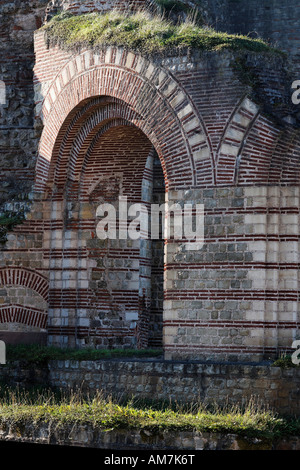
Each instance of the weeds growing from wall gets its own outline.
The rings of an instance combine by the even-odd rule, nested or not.
[[[225,49],[226,50],[278,53],[278,51],[260,39],[253,39],[246,36],[229,34],[222,32],[218,32],[210,28],[201,26],[194,21],[188,19],[175,24],[161,16],[153,16],[144,11],[131,14],[113,11],[104,14],[92,13],[75,16],[65,13],[56,16],[41,29],[45,31],[47,42],[49,46],[59,45],[62,49],[77,50],[87,47],[98,49],[108,46],[119,46],[148,55],[160,54],[165,56],[179,53],[187,50],[216,51]]]

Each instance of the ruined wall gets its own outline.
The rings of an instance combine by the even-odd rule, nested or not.
[[[41,123],[34,114],[34,102],[33,79],[34,56],[33,39],[34,32],[54,13],[62,8],[80,12],[90,11],[92,2],[84,2],[56,1],[52,2],[48,0],[28,1],[12,0],[0,3],[0,49],[1,53],[0,66],[0,80],[4,82],[6,90],[6,104],[0,104],[0,213],[21,213],[29,208],[28,195],[31,192],[34,180],[34,171],[36,160],[38,144],[41,132]],[[128,9],[130,5],[134,7],[139,3],[144,5],[144,0],[140,2],[130,1],[123,8]],[[120,4],[125,2],[107,1],[107,8]],[[97,8],[102,10],[104,6],[103,2],[94,2]]]
[[[300,67],[299,63],[300,59],[299,49],[300,39],[298,34],[300,27],[300,7],[297,0],[252,0],[248,1],[242,0],[183,0],[182,2],[192,9],[199,10],[200,16],[205,23],[217,30],[235,34],[249,35],[251,37],[260,37],[280,48],[287,53],[291,61],[291,70],[295,80],[299,77]],[[49,18],[57,11],[68,11],[76,14],[91,11],[97,11],[113,8],[125,9],[148,8],[155,12],[157,7],[154,0],[129,0],[125,1],[111,0],[105,2],[95,1],[54,0],[50,2],[47,9]],[[180,10],[177,5],[176,14],[180,14]]]
[[[223,407],[227,405],[241,408],[251,403],[285,416],[299,416],[300,408],[298,399],[300,383],[299,368],[282,368],[273,366],[267,363],[258,365],[248,364],[241,364],[203,363],[188,361],[166,361],[155,358],[146,359],[123,359],[88,361],[78,361],[70,360],[50,361],[47,367],[33,367],[23,361],[16,361],[0,368],[0,380],[10,386],[15,386],[21,384],[25,387],[36,385],[54,387],[62,390],[90,392],[90,396],[96,393],[103,392],[104,396],[113,396],[115,400],[134,397],[142,399],[173,401],[179,403],[201,403],[217,405]]]
[[[1,52],[0,65],[0,79],[5,83],[6,93],[5,103],[0,105],[0,213],[9,216],[22,213],[30,208],[31,202],[29,195],[34,182],[34,173],[40,130],[34,114],[33,64],[34,66],[33,33],[43,22],[47,1],[8,1],[0,3],[0,29],[1,33],[0,48]],[[11,235],[4,235],[1,245],[0,292],[0,314],[1,330],[16,341],[25,330],[33,341],[36,335],[45,330],[45,313],[47,309],[47,285],[43,276],[36,274],[36,268],[40,267],[37,251],[41,241],[40,234],[26,236],[26,229],[16,242],[18,255],[14,251],[15,261],[12,266],[8,240],[4,250],[3,241]],[[29,254],[34,245],[35,253]],[[16,240],[12,234],[10,240]]]
[[[167,361],[161,361],[156,358],[147,360],[109,361],[52,361],[49,368],[49,382],[54,386],[67,389],[73,389],[80,387],[91,392],[101,389],[105,395],[119,397],[136,397],[150,399],[172,400],[182,403],[200,402],[209,404],[213,403],[222,407],[225,403],[234,406],[244,406],[252,400],[258,405],[260,404],[280,414],[289,416],[293,415],[298,416],[300,411],[297,397],[299,393],[299,369],[283,369],[265,364],[258,365],[240,364],[219,364]]]
[[[291,70],[295,79],[299,79],[300,67],[300,57],[299,53],[300,39],[299,35],[300,25],[300,6],[298,0],[251,0],[247,1],[241,0],[195,0],[189,3],[199,6],[206,22],[217,30],[241,34],[248,34],[252,37],[261,37],[286,51],[291,60]]]
[[[53,1],[43,0],[22,2],[17,0],[2,2],[0,7],[1,49],[0,80],[5,82],[7,93],[6,105],[0,105],[0,167],[1,171],[0,202],[1,210],[16,211],[28,206],[19,204],[4,206],[5,202],[26,200],[32,188],[37,146],[41,130],[41,123],[35,119],[33,111],[33,67],[34,63],[33,42],[33,32],[40,27],[46,17],[50,18],[52,14],[62,9],[74,12],[84,12],[96,9],[109,8],[113,6],[136,7],[149,2],[97,2]],[[299,28],[299,6],[296,0],[290,2],[275,0],[269,1],[215,0],[207,2],[203,0],[186,2],[190,5],[199,7],[206,22],[214,27],[228,32],[258,35],[273,42],[286,51],[292,60],[291,72],[294,79],[298,79],[299,61],[299,39],[297,35]]]
[[[298,336],[299,268],[299,128],[296,110],[290,103],[291,76],[287,72],[287,64],[281,57],[223,52],[193,54],[189,56],[149,59],[121,48],[109,47],[101,51],[83,50],[77,53],[67,52],[55,47],[47,48],[43,31],[35,33],[36,60],[34,70],[35,122],[43,125],[37,157],[32,146],[27,161],[32,167],[36,159],[36,173],[28,171],[28,183],[36,179],[31,211],[25,222],[10,233],[1,253],[1,321],[7,329],[18,322],[24,330],[48,332],[50,342],[65,345],[89,345],[127,347],[148,336],[148,344],[158,346],[163,342],[166,358],[262,360],[290,350],[293,339]],[[115,201],[118,194],[130,195],[132,202],[143,201],[146,184],[153,189],[152,199],[182,204],[188,201],[205,205],[205,244],[198,250],[189,250],[183,240],[169,240],[152,245],[152,257],[148,245],[119,243],[108,250],[96,237],[95,207],[104,199]],[[154,147],[158,156],[159,172],[149,166],[149,156]],[[36,304],[29,306],[27,288],[34,289]],[[149,192],[144,202],[150,204]]]

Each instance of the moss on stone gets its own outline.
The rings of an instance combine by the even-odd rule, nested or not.
[[[279,51],[260,39],[253,39],[246,36],[218,32],[210,28],[201,26],[191,20],[186,20],[175,24],[160,16],[152,16],[146,12],[139,12],[131,14],[122,13],[117,11],[111,11],[105,14],[91,13],[76,16],[64,13],[56,16],[42,28],[46,34],[46,39],[49,45],[59,45],[62,49],[79,50],[84,47],[101,48],[110,45],[123,47],[147,55],[161,54],[165,56],[188,50],[200,50],[204,51],[227,50],[278,53]]]

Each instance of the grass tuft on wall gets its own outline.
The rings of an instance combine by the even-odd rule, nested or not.
[[[225,406],[224,408],[210,407],[201,403],[181,404],[159,404],[150,406],[133,398],[125,403],[105,396],[100,390],[95,396],[85,397],[80,390],[75,391],[55,392],[47,389],[27,390],[14,389],[6,386],[0,386],[0,428],[23,429],[28,425],[30,429],[43,423],[51,423],[51,429],[72,425],[91,426],[95,430],[102,430],[121,429],[157,432],[166,431],[195,431],[217,433],[232,433],[242,436],[270,439],[291,435],[299,435],[299,420],[279,417],[269,410],[263,408],[252,400],[243,408],[235,406]]]

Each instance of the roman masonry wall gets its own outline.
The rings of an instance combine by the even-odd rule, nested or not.
[[[34,116],[33,65],[34,67],[33,32],[42,25],[48,0],[28,1],[15,1],[0,2],[0,79],[5,85],[5,102],[0,104],[0,213],[7,211],[22,211],[28,200],[28,194],[31,190],[34,182],[34,169],[40,131]]]

